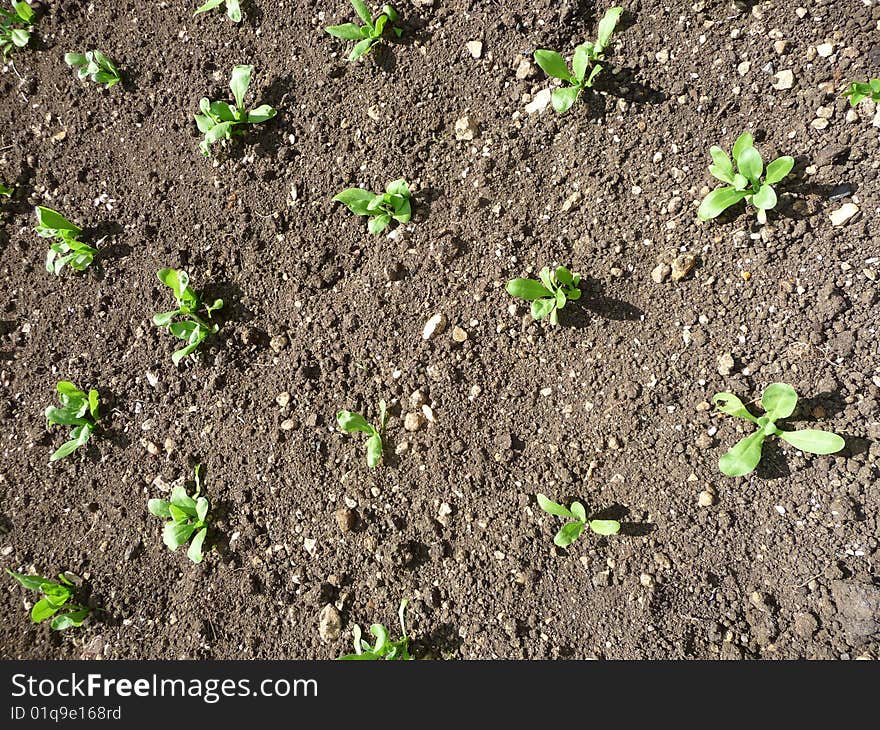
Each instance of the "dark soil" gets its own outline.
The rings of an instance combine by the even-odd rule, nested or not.
[[[846,82],[878,75],[880,7],[820,0],[764,2],[630,0],[598,88],[565,116],[525,113],[525,104],[549,83],[540,71],[521,81],[515,68],[537,48],[571,49],[596,31],[595,3],[440,0],[399,4],[405,37],[359,64],[346,63],[348,47],[321,29],[354,18],[349,3],[248,0],[240,27],[216,13],[190,17],[197,3],[43,1],[34,41],[0,75],[0,181],[17,184],[15,200],[2,204],[2,397],[1,565],[18,571],[73,572],[84,578],[86,601],[106,609],[81,628],[58,633],[31,624],[25,606],[31,595],[7,577],[0,592],[3,658],[331,658],[349,650],[353,624],[394,623],[400,598],[408,597],[416,655],[458,658],[826,658],[877,655],[880,392],[877,275],[880,270],[878,135],[869,101],[847,122]],[[819,458],[773,444],[756,474],[733,480],[718,473],[717,458],[741,436],[741,422],[713,415],[706,402],[720,389],[754,401],[767,383],[782,380],[803,396],[790,425],[828,428],[846,436],[844,452]],[[764,229],[742,205],[709,225],[696,221],[696,204],[710,188],[708,149],[749,129],[765,157],[793,154],[798,163]],[[146,502],[202,462],[216,520],[203,565],[167,550]],[[184,266],[207,297],[223,296],[222,327],[195,362],[172,366],[175,339],[149,322],[173,303],[154,272]],[[210,160],[201,158],[194,118],[200,96],[227,99],[230,69],[239,62],[256,66],[249,101],[275,105],[280,114]],[[82,453],[48,466],[65,429],[46,429],[42,413],[61,378],[99,389],[106,401],[102,432]],[[502,284],[554,261],[585,274],[584,296],[556,328],[533,322]],[[47,243],[32,233],[34,204],[47,204],[84,226],[103,251],[92,270],[53,277],[42,268]],[[413,224],[378,239],[331,197],[350,184],[379,189],[398,176],[413,183]],[[551,544],[561,521],[537,510],[537,491],[625,523],[619,537],[584,536],[566,551]],[[373,416],[380,397],[392,403],[384,465],[367,470],[361,438],[338,433],[334,413],[347,407]],[[126,81],[110,91],[75,79],[62,54],[96,47],[119,61]],[[654,266],[684,251],[697,255],[697,267],[680,282],[652,282]],[[402,427],[416,389],[428,400],[437,422],[410,433]],[[342,634],[326,642],[318,635],[319,613],[330,602],[341,607]],[[843,227],[832,227],[828,214],[849,201],[863,211]],[[480,126],[474,141],[457,141],[453,126],[465,114]],[[437,312],[449,318],[445,332],[425,342],[421,328]],[[348,500],[357,522],[343,533],[335,515]],[[775,91],[773,72],[793,70],[793,89]],[[729,352],[736,362],[729,377],[718,374],[717,359]],[[832,108],[827,129],[813,127],[818,107]],[[697,495],[712,485],[717,502],[701,508]],[[485,44],[479,61],[465,47],[471,39]],[[461,345],[450,336],[456,324],[469,334]],[[832,42],[829,59],[809,49]]]

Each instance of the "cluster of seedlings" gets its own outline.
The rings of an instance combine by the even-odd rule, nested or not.
[[[793,415],[798,397],[790,385],[776,382],[765,389],[760,400],[765,415],[755,417],[734,394],[722,392],[713,397],[719,412],[749,421],[757,427],[720,458],[719,470],[729,477],[746,476],[758,466],[766,438],[776,436],[805,453],[830,454],[844,449],[845,441],[837,434],[813,429],[783,430],[776,423]],[[765,165],[750,133],[743,133],[735,140],[730,157],[721,147],[712,146],[710,174],[726,185],[710,192],[699,206],[697,217],[708,221],[743,200],[755,207],[760,224],[777,204],[775,186],[791,172],[795,159],[785,155]],[[575,47],[570,68],[561,54],[551,50],[536,50],[534,60],[550,76],[563,82],[551,94],[552,107],[561,114],[569,111],[583,92],[591,88],[603,68],[601,63],[624,10],[612,6],[598,24],[597,39]],[[172,291],[177,308],[153,315],[153,324],[166,329],[185,344],[171,355],[175,365],[194,354],[207,337],[220,330],[212,315],[224,306],[221,298],[206,305],[192,287],[186,271],[170,268],[157,272],[158,280]],[[187,545],[186,555],[194,564],[203,561],[211,505],[203,494],[200,465],[195,467],[193,494],[183,484],[173,487],[169,499],[149,499],[148,511],[165,521],[162,541],[172,551]],[[234,66],[229,84],[235,104],[201,98],[196,124],[203,138],[198,147],[208,157],[213,146],[243,134],[247,127],[274,119],[278,112],[266,103],[248,110],[243,102],[251,82],[253,66]],[[529,302],[533,318],[558,326],[560,313],[568,303],[581,298],[581,276],[562,266],[544,266],[536,279],[515,278],[505,284],[509,296]],[[60,460],[86,444],[97,427],[99,398],[97,390],[83,391],[68,381],[56,383],[60,405],[46,408],[47,424],[70,426],[70,438],[51,455],[50,461]],[[411,189],[404,178],[388,182],[384,192],[376,193],[354,186],[333,197],[356,215],[368,217],[368,233],[378,235],[394,221],[404,225],[412,219]],[[37,235],[51,240],[45,268],[58,276],[66,265],[79,272],[90,266],[99,250],[80,241],[83,230],[52,209],[37,206]],[[81,625],[91,609],[74,602],[74,584],[62,574],[58,582],[8,571],[22,585],[43,595],[31,612],[35,623],[50,619],[53,630]],[[363,0],[350,0],[360,22],[329,26],[324,30],[334,37],[356,42],[347,58],[357,61],[385,39],[402,36],[397,10],[386,3],[374,17]],[[589,517],[583,503],[574,500],[568,508],[537,493],[537,504],[544,512],[567,520],[552,539],[555,545],[566,549],[586,531],[605,537],[619,534],[622,525],[616,520]],[[410,659],[404,600],[398,609],[402,637],[394,641],[382,624],[371,625],[372,646],[355,625],[355,653],[341,659]],[[380,401],[375,425],[359,413],[343,410],[337,414],[337,425],[344,434],[364,433],[367,466],[374,469],[381,463],[388,412],[385,400]],[[35,13],[27,2],[13,2],[10,9],[0,7],[0,49],[5,56],[29,43]],[[110,88],[122,80],[116,64],[99,50],[66,54],[64,60],[81,77]],[[880,103],[880,78],[853,84],[844,92],[854,106],[867,97]],[[243,18],[239,0],[209,0],[195,10],[195,16],[224,6],[228,18],[237,24]],[[12,196],[13,188],[0,184],[0,196]]]

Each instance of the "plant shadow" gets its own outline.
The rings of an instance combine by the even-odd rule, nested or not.
[[[594,315],[606,320],[623,321],[640,321],[644,316],[644,311],[625,301],[604,295],[599,283],[591,280],[589,288],[584,293],[580,300],[570,304],[561,312],[561,323],[576,328],[584,328],[590,325]]]
[[[631,537],[643,537],[652,533],[656,530],[656,526],[650,523],[634,522],[626,520],[630,513],[629,508],[619,504],[614,504],[601,509],[590,515],[590,519],[603,519],[614,520],[620,523],[621,526],[619,534]]]

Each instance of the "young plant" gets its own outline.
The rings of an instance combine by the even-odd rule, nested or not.
[[[866,98],[870,98],[874,103],[880,103],[880,79],[871,79],[868,83],[852,82],[849,87],[842,95],[849,98],[850,103],[852,107],[857,106],[860,102]]]
[[[235,23],[239,23],[242,19],[240,0],[208,0],[204,4],[195,11],[194,16],[211,10],[219,7],[225,4],[226,13],[230,20]]]
[[[59,381],[56,387],[62,407],[48,406],[45,411],[47,426],[58,425],[72,426],[69,439],[50,456],[50,461],[56,461],[67,456],[84,444],[90,439],[92,433],[97,427],[99,403],[99,393],[92,388],[87,394],[68,381]]]
[[[235,101],[235,106],[223,101],[210,102],[206,97],[200,100],[201,115],[194,115],[199,130],[204,136],[204,140],[199,144],[199,148],[206,157],[210,156],[210,146],[219,140],[231,140],[233,136],[245,134],[243,127],[268,121],[276,116],[277,111],[269,105],[262,105],[250,110],[245,109],[243,100],[251,81],[253,65],[240,65],[233,68],[230,85]]]
[[[409,660],[413,658],[409,653],[409,641],[405,621],[405,612],[408,603],[408,599],[402,599],[398,613],[402,636],[396,641],[391,641],[388,629],[381,624],[374,624],[370,626],[370,632],[375,639],[375,645],[371,646],[366,640],[362,639],[362,633],[359,625],[355,624],[353,631],[354,637],[355,654],[344,655],[338,659],[343,660]]]
[[[578,300],[582,293],[579,287],[581,276],[564,267],[558,267],[553,271],[545,266],[539,272],[540,282],[532,279],[519,278],[508,281],[505,288],[511,296],[531,302],[531,315],[536,320],[540,320],[549,315],[551,325],[558,325],[558,311],[563,309],[568,301]]]
[[[76,68],[79,80],[89,77],[94,83],[103,83],[108,90],[121,81],[120,73],[114,62],[99,50],[94,50],[83,53],[66,53],[64,57],[65,62],[69,67]]]
[[[336,195],[333,200],[345,204],[354,214],[369,217],[368,228],[370,233],[376,235],[382,232],[390,223],[392,219],[402,224],[411,220],[411,203],[409,187],[404,178],[387,183],[385,193],[376,194],[359,188],[349,188]]]
[[[0,196],[10,198],[12,197],[14,190],[14,186],[8,186],[4,184],[0,183]]]
[[[389,4],[382,5],[381,13],[373,19],[367,6],[363,0],[350,0],[356,13],[364,25],[359,26],[353,23],[325,27],[326,32],[335,37],[347,40],[358,40],[349,56],[348,60],[352,62],[369,52],[375,44],[382,39],[388,22],[395,23],[399,17],[397,11]],[[393,33],[399,38],[403,32],[402,27],[392,26]]]
[[[8,58],[14,48],[26,46],[30,38],[34,13],[28,2],[21,0],[13,0],[11,4],[11,10],[0,6],[0,48],[4,61]]]
[[[795,431],[783,431],[776,426],[776,421],[790,416],[794,411],[798,398],[794,389],[789,385],[782,383],[773,383],[764,390],[761,397],[761,403],[766,415],[759,417],[754,417],[736,395],[725,392],[715,394],[712,399],[719,411],[751,422],[758,426],[758,430],[742,439],[720,458],[719,467],[722,473],[732,477],[745,475],[753,471],[761,459],[763,443],[767,437],[778,436],[791,445],[804,452],[823,455],[837,452],[845,446],[845,440],[837,434],[813,429],[806,429]]]
[[[698,210],[698,217],[703,220],[714,219],[726,209],[744,199],[758,209],[758,221],[762,224],[766,223],[766,211],[774,208],[777,203],[777,196],[772,186],[785,178],[794,166],[794,158],[790,156],[782,156],[767,165],[765,174],[761,156],[754,146],[753,136],[746,132],[739,136],[734,145],[732,151],[736,167],[724,150],[717,146],[711,147],[710,152],[714,164],[709,167],[710,174],[728,185],[710,192],[702,202]]]
[[[7,572],[23,586],[28,589],[40,592],[44,596],[31,608],[31,617],[34,624],[52,618],[50,625],[53,630],[64,630],[71,627],[79,627],[92,610],[86,606],[72,602],[74,595],[72,588],[74,584],[66,578],[64,574],[59,574],[59,583],[39,576],[22,575],[7,569]]]
[[[379,426],[377,427],[367,422],[363,416],[357,413],[345,410],[341,411],[337,414],[337,424],[342,431],[349,434],[356,432],[366,433],[368,437],[365,446],[368,467],[375,468],[381,459],[383,452],[383,442],[382,437],[387,421],[387,408],[385,400],[379,400]]]
[[[150,499],[147,506],[151,513],[159,518],[168,519],[163,530],[163,542],[172,551],[192,540],[186,554],[191,561],[198,564],[203,560],[202,548],[207,532],[207,524],[209,508],[209,502],[204,496],[200,496],[201,486],[200,465],[196,465],[194,472],[195,491],[192,496],[188,495],[185,485],[178,485],[172,489],[170,500]]]
[[[602,70],[602,66],[598,63],[602,58],[623,11],[622,7],[611,7],[605,14],[598,26],[596,42],[585,42],[575,49],[570,70],[561,54],[551,50],[537,50],[534,55],[536,63],[550,76],[561,80],[568,85],[560,87],[554,90],[551,97],[552,106],[558,113],[562,114],[568,111],[585,88],[591,88],[595,79]]]
[[[189,285],[189,277],[186,271],[173,269],[164,269],[157,272],[158,280],[173,290],[178,309],[153,315],[153,322],[156,326],[165,327],[176,337],[187,342],[186,346],[172,353],[172,361],[177,366],[183,358],[193,353],[208,336],[219,331],[218,324],[209,324],[198,312],[203,306],[201,299]],[[216,299],[213,304],[204,306],[207,318],[211,319],[212,313],[222,308],[224,303],[222,299]],[[174,321],[176,317],[181,317],[183,321]]]
[[[49,244],[50,248],[47,254],[45,265],[47,271],[59,276],[65,264],[77,271],[82,271],[91,265],[98,250],[78,240],[83,230],[76,226],[54,210],[38,205],[35,210],[37,217],[37,226],[33,229],[41,238],[54,238],[59,239]]]
[[[617,534],[622,526],[616,520],[587,519],[585,507],[579,501],[574,501],[569,509],[548,499],[545,495],[538,493],[537,498],[539,506],[548,514],[571,519],[557,533],[554,538],[554,544],[560,547],[567,547],[576,540],[587,527],[593,532],[599,535],[605,536]]]

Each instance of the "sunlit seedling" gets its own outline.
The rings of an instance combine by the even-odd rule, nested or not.
[[[80,627],[91,612],[91,608],[74,602],[75,593],[73,589],[74,585],[64,574],[59,574],[57,582],[35,575],[26,575],[17,573],[7,569],[7,573],[16,579],[21,585],[30,590],[37,591],[44,596],[31,608],[31,618],[34,623],[40,623],[51,618],[50,626],[54,630],[64,630],[71,627]]]
[[[195,491],[190,497],[184,485],[178,485],[172,489],[170,501],[159,499],[149,499],[148,509],[155,516],[168,520],[163,530],[163,543],[172,551],[188,543],[187,556],[193,563],[200,563],[203,559],[202,547],[207,534],[209,503],[206,497],[200,495],[202,485],[200,474],[200,465],[196,465],[194,475]]]
[[[45,268],[49,272],[59,276],[65,264],[77,271],[82,271],[92,264],[99,250],[82,242],[78,239],[82,233],[82,229],[72,223],[56,211],[42,206],[37,206],[35,210],[37,217],[37,226],[33,229],[42,238],[53,239],[46,257]]]
[[[374,468],[379,464],[383,453],[383,434],[387,420],[387,406],[385,400],[379,400],[379,425],[375,426],[367,421],[361,414],[345,410],[341,411],[337,414],[337,424],[342,431],[348,434],[360,432],[368,436],[365,446],[368,467]]]
[[[48,406],[45,411],[47,426],[60,425],[72,427],[69,440],[56,450],[49,459],[54,462],[67,456],[80,447],[86,444],[97,427],[99,416],[99,393],[93,389],[86,393],[68,381],[59,381],[56,387],[61,406]]]
[[[374,624],[370,626],[370,633],[376,641],[373,645],[363,639],[360,627],[356,624],[353,628],[355,653],[340,657],[339,660],[409,660],[413,658],[409,652],[409,638],[407,634],[405,619],[405,613],[408,603],[407,599],[402,599],[398,613],[401,630],[401,638],[395,641],[391,641],[388,629],[381,624]]]
[[[22,48],[28,44],[33,26],[34,12],[29,3],[22,0],[12,0],[10,9],[0,6],[0,51],[5,61],[15,48]]]
[[[221,6],[225,6],[226,14],[232,22],[239,23],[242,19],[240,0],[208,0],[195,11],[194,15],[196,15],[212,10]]]
[[[587,528],[594,533],[603,536],[616,535],[620,530],[621,526],[619,522],[614,520],[594,519],[588,519],[584,505],[577,501],[572,502],[571,507],[567,508],[550,500],[545,495],[538,493],[537,497],[538,505],[546,512],[552,515],[569,519],[556,534],[553,541],[559,547],[565,548],[574,542]]]
[[[553,270],[544,266],[539,273],[540,282],[532,279],[519,278],[508,281],[505,288],[511,296],[531,302],[531,314],[536,321],[548,316],[552,325],[558,325],[559,311],[565,307],[567,302],[579,300],[582,293],[579,287],[581,276],[564,267],[558,267]]]
[[[368,231],[375,235],[380,233],[394,220],[400,223],[409,222],[412,214],[410,193],[409,186],[403,178],[387,183],[385,193],[375,193],[359,188],[349,188],[336,195],[333,200],[344,204],[356,215],[368,217]]]
[[[78,79],[90,78],[93,82],[103,84],[107,90],[120,82],[121,78],[117,67],[112,60],[99,50],[95,50],[82,53],[66,53],[64,57],[65,62],[68,66],[77,69]]]
[[[374,18],[363,0],[350,0],[363,26],[352,23],[325,27],[326,32],[335,37],[346,40],[354,40],[358,41],[351,52],[348,59],[353,62],[370,51],[383,37],[388,29],[388,23],[395,23],[399,16],[396,10],[389,4],[383,5],[380,13]],[[391,31],[396,37],[400,37],[404,31],[399,27],[391,25]]]
[[[835,433],[812,429],[785,431],[777,427],[776,422],[793,414],[798,398],[792,386],[782,383],[772,383],[763,392],[760,402],[766,414],[760,417],[752,415],[738,397],[730,393],[722,392],[714,395],[713,400],[719,411],[749,421],[757,426],[758,430],[742,439],[719,459],[719,468],[723,474],[733,477],[746,475],[754,470],[760,461],[764,442],[769,437],[777,436],[789,444],[804,452],[823,455],[834,453],[845,447],[845,440]]]
[[[849,98],[850,106],[855,107],[866,98],[870,98],[874,103],[880,103],[880,79],[875,78],[866,83],[858,82],[853,82],[842,95]]]
[[[154,315],[153,322],[156,326],[167,327],[169,332],[186,343],[184,347],[172,353],[172,360],[175,365],[179,365],[180,361],[194,352],[208,336],[219,332],[219,325],[207,322],[205,318],[211,319],[212,313],[222,308],[224,303],[222,299],[217,299],[210,305],[204,305],[198,295],[189,285],[189,275],[184,270],[164,269],[157,272],[158,279],[172,290],[178,305],[177,309]],[[199,313],[204,309],[204,315]]]

